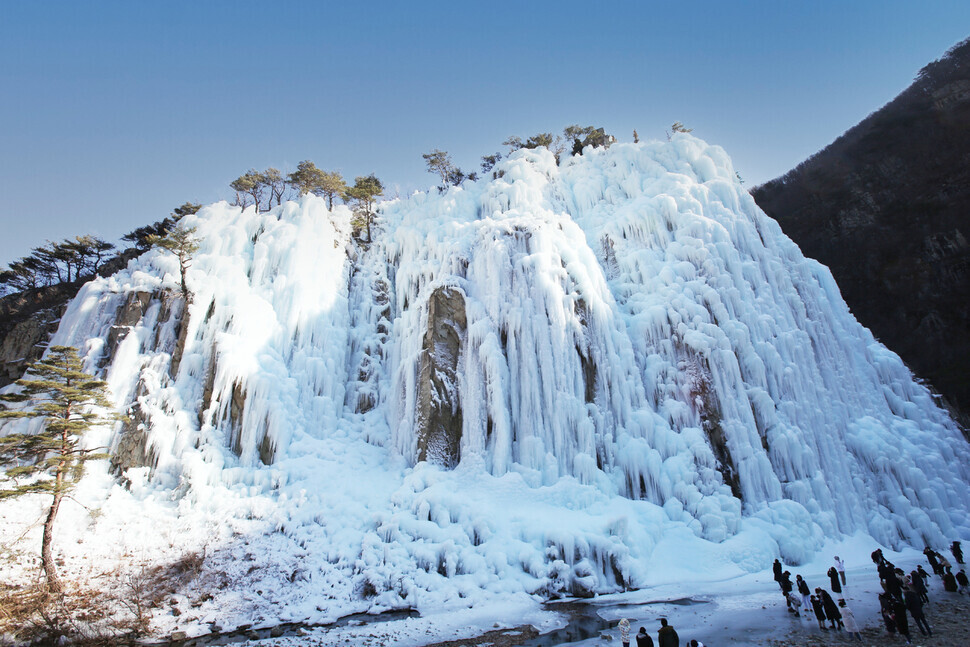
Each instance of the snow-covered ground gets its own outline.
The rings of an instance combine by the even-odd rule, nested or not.
[[[639,588],[646,596],[693,597],[719,585],[761,596],[756,580],[775,557],[802,565],[832,558],[824,543],[857,536],[892,549],[970,538],[970,447],[954,423],[900,361],[851,316],[829,271],[800,252],[742,187],[724,150],[680,133],[669,142],[613,145],[559,162],[546,149],[519,151],[496,166],[496,178],[383,203],[369,245],[353,241],[350,210],[311,195],[262,213],[216,203],[183,220],[200,241],[186,279],[193,301],[181,303],[178,260],[164,250],[149,251],[116,275],[90,282],[69,305],[53,342],[80,348],[90,370],[103,374],[118,406],[139,424],[95,431],[88,442],[113,450],[142,433],[148,456],[117,479],[103,462],[92,469],[58,521],[55,547],[69,576],[98,579],[104,572],[196,564],[152,618],[154,632],[204,634],[212,627],[331,621],[348,614],[412,608],[425,615],[402,626],[491,626],[483,616],[514,623],[532,613],[543,629],[557,621],[538,601],[588,590],[604,594]],[[464,318],[454,376],[436,402],[461,410],[458,466],[418,460],[422,429],[419,395],[431,296],[444,287],[462,295]],[[11,559],[0,561],[0,577],[29,578],[45,501],[39,497],[0,504],[0,539]],[[118,329],[119,311],[138,321]],[[0,434],[24,429],[12,422]]]

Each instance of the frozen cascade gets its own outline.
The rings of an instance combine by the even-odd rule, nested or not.
[[[104,534],[107,552],[133,501],[149,520],[181,519],[182,540],[209,546],[207,568],[226,571],[233,585],[215,594],[212,608],[287,620],[355,610],[466,603],[486,594],[578,595],[657,583],[660,561],[687,550],[720,574],[764,568],[778,554],[792,563],[809,559],[826,538],[863,533],[890,547],[970,536],[970,448],[957,427],[898,359],[852,318],[828,270],[805,257],[739,184],[724,151],[683,133],[669,141],[596,148],[557,163],[546,149],[520,151],[498,165],[495,179],[383,203],[372,244],[353,240],[350,211],[310,195],[261,214],[219,202],[184,220],[201,240],[187,278],[193,299],[182,304],[176,259],[160,250],[146,253],[116,275],[87,284],[66,312],[54,342],[81,348],[92,370],[102,367],[117,403],[136,420],[91,440],[117,449],[127,434],[144,434],[146,458],[124,469],[130,491],[92,474],[88,497],[100,500],[104,514],[89,532]],[[451,439],[420,463],[430,408],[452,411]],[[428,310],[444,300],[465,313],[443,334],[456,348],[436,348]],[[118,333],[117,317],[134,296],[142,303],[138,322]],[[429,396],[426,375],[445,363]]]

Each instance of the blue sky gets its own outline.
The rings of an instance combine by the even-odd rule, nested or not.
[[[351,178],[375,172],[394,194],[433,185],[420,156],[434,147],[450,151],[457,165],[471,171],[508,136],[558,130],[571,123],[599,125],[627,142],[636,128],[642,140],[662,137],[672,121],[683,121],[701,138],[725,147],[749,186],[782,174],[894,97],[910,83],[919,69],[970,34],[970,2],[955,2],[570,2],[262,2],[0,1],[0,219],[0,266],[46,242],[91,233],[112,241],[136,227],[163,218],[178,204],[231,198],[228,183],[250,167],[291,170],[304,158]]]

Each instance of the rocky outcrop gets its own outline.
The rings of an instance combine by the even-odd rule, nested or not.
[[[417,418],[418,460],[431,462],[447,467],[454,467],[460,461],[460,445],[463,421],[457,381],[457,370],[466,330],[465,295],[455,287],[442,287],[433,291],[428,304],[428,322],[423,344],[419,373],[419,388],[417,406]]]
[[[51,336],[56,331],[61,317],[68,304],[91,277],[89,276],[78,281],[61,283],[10,294],[0,298],[0,388],[21,378],[28,365],[40,359]],[[128,250],[102,265],[98,272],[99,276],[109,276],[126,266],[128,262],[140,252]]]
[[[0,386],[4,386],[17,380],[22,376],[28,365],[40,359],[50,337],[56,330],[63,308],[52,308],[37,311],[30,317],[16,323],[1,340],[0,347]]]
[[[970,401],[970,225],[967,216],[970,199],[970,39],[953,48],[944,58],[923,68],[913,85],[829,146],[787,174],[751,191],[757,202],[808,255],[830,267],[846,301],[858,319],[958,409],[957,413],[967,428]]]

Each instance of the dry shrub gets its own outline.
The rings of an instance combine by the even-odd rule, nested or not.
[[[74,644],[96,647],[132,640],[149,632],[153,610],[160,607],[166,598],[185,589],[201,573],[206,554],[202,552],[185,554],[177,561],[164,565],[129,564],[124,567],[92,577],[82,582],[64,580],[64,591],[58,595],[49,594],[42,582],[19,586],[0,583],[0,634],[18,643],[57,644],[62,638]]]

